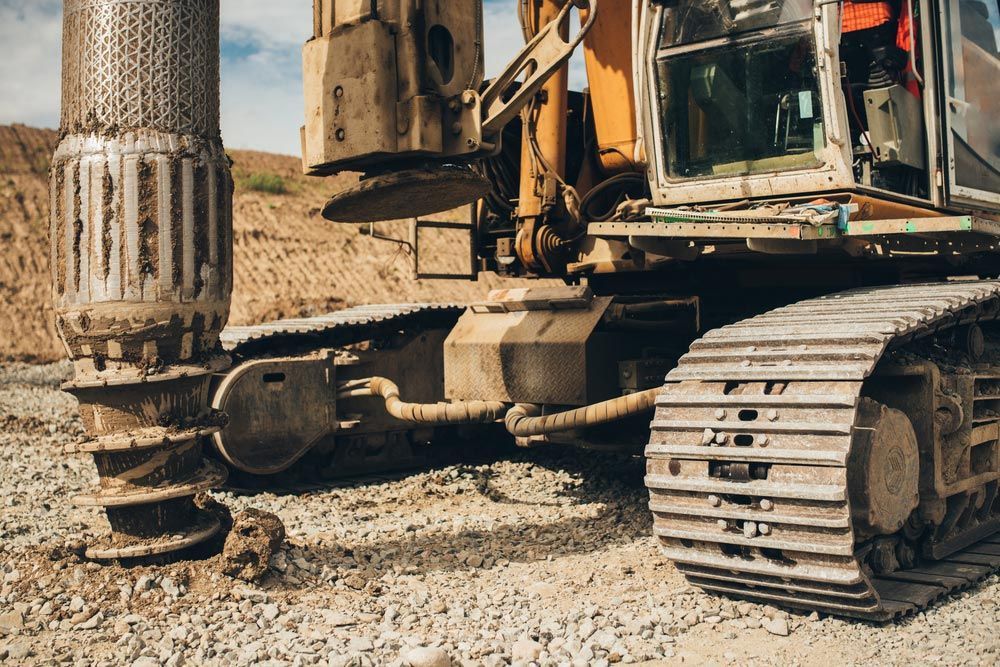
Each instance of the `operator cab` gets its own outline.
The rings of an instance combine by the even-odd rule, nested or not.
[[[813,0],[665,0],[652,3],[645,41],[647,67],[640,75],[650,99],[645,135],[656,143],[651,176],[655,204],[669,205],[854,191],[925,206],[1000,209],[1000,96],[997,83],[1000,79],[1000,14],[996,0],[900,0],[881,2]]]

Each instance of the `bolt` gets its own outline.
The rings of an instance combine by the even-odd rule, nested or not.
[[[476,102],[477,96],[475,92],[470,90],[467,90],[462,93],[462,103],[466,106],[473,106]]]
[[[707,499],[709,504],[714,507],[719,507],[721,504],[721,500],[718,496],[714,495],[709,495]]]
[[[778,414],[777,410],[773,409],[772,409],[767,412],[767,419],[772,422],[777,420],[778,418]]]
[[[728,440],[728,435],[720,432],[720,433],[716,434],[715,439],[714,438],[716,444],[721,445],[725,444]]]
[[[703,446],[707,446],[713,441],[714,437],[714,432],[710,429],[706,428],[703,433],[701,443]]]
[[[758,532],[757,524],[750,521],[748,521],[743,523],[743,533],[745,537],[749,539],[757,536]]]
[[[460,109],[460,101],[454,98],[448,102],[448,109],[454,113],[458,113]]]
[[[760,500],[759,504],[761,509],[766,511],[770,511],[773,507],[773,501],[765,498]]]
[[[751,361],[747,359],[745,359],[740,362],[741,367],[750,367],[751,365]]]
[[[346,136],[346,133],[344,129],[338,129],[335,135],[337,140],[340,141],[344,141]]]
[[[466,141],[467,145],[470,149],[476,149],[479,145],[479,141],[473,137],[469,137]]]
[[[760,523],[757,527],[761,535],[766,535],[770,534],[771,530],[770,526],[768,524]]]
[[[718,526],[720,530],[727,530],[728,528],[728,524],[727,520],[723,519],[719,519],[717,522],[717,526]]]
[[[339,85],[335,87],[334,92],[334,96],[337,98],[342,98],[344,94],[344,90],[343,87]]]
[[[452,124],[451,129],[452,133],[457,136],[461,134],[462,130],[462,124],[456,121]]]
[[[715,418],[720,421],[725,419],[727,415],[727,414],[726,410],[720,408],[715,411]]]
[[[763,447],[767,445],[769,441],[767,434],[758,434],[755,438],[755,444],[760,447]]]

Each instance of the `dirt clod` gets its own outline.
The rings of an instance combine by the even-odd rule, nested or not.
[[[267,573],[271,556],[277,552],[285,537],[285,526],[275,514],[251,508],[239,514],[234,518],[232,527],[226,539],[221,560],[223,572],[228,576],[250,582],[257,581]]]

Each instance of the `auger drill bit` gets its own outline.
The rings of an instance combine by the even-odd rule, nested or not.
[[[219,132],[219,0],[66,0],[64,6],[62,138],[54,155],[51,172],[51,262],[57,328],[74,363],[75,377],[63,387],[79,399],[87,440],[67,447],[69,453],[90,453],[94,458],[101,484],[94,492],[74,498],[78,505],[104,507],[112,530],[107,543],[90,545],[86,555],[98,559],[132,559],[169,553],[203,542],[219,530],[218,520],[194,507],[194,494],[225,482],[225,468],[202,458],[203,439],[223,426],[225,418],[208,407],[210,375],[230,365],[217,340],[228,317],[232,287],[232,179]]]

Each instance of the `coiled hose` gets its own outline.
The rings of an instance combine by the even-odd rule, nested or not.
[[[531,437],[561,432],[618,421],[653,408],[656,396],[660,391],[659,387],[614,398],[592,405],[550,415],[538,416],[539,408],[534,405],[519,404],[510,409],[505,416],[505,425],[508,432],[517,437]]]
[[[418,424],[447,425],[491,423],[501,418],[508,409],[509,404],[497,401],[463,401],[448,403],[425,404],[407,403],[400,399],[398,386],[389,379],[381,377],[372,377],[370,383],[370,393],[375,396],[380,396],[384,399],[387,412],[396,419]]]
[[[554,414],[539,416],[540,407],[532,404],[511,405],[500,401],[460,401],[449,403],[424,404],[408,403],[400,399],[398,386],[386,377],[372,377],[368,389],[371,395],[383,397],[387,412],[395,418],[412,423],[432,425],[447,425],[491,423],[503,418],[506,430],[516,437],[532,437],[561,432],[618,421],[653,408],[659,389],[655,388],[611,399],[595,404]]]

